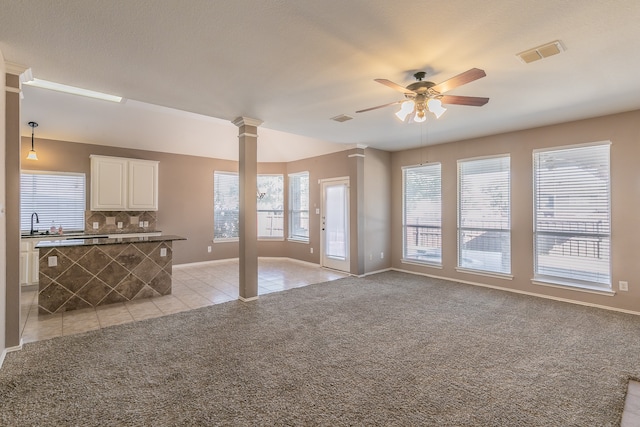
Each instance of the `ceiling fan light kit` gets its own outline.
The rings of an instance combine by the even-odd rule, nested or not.
[[[401,104],[401,108],[395,115],[402,121],[412,121],[420,123],[426,120],[426,111],[432,112],[439,119],[446,110],[442,104],[452,104],[472,106],[482,106],[488,102],[490,98],[448,95],[443,94],[457,87],[486,76],[485,72],[481,69],[473,68],[439,84],[424,80],[426,72],[418,72],[413,75],[417,81],[405,87],[384,79],[374,79],[378,82],[404,94],[406,99],[358,111],[356,113],[364,112],[386,107],[392,105]]]

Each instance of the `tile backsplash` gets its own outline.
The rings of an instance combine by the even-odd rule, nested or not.
[[[156,211],[85,211],[85,234],[105,234],[130,233],[151,232],[156,231]],[[94,224],[98,224],[98,228],[94,228]]]

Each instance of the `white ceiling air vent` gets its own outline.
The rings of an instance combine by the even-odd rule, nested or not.
[[[331,120],[338,122],[344,122],[353,119],[353,117],[347,115],[341,114],[339,115],[331,118]]]
[[[529,63],[551,56],[558,54],[565,51],[563,44],[558,40],[551,42],[526,51],[521,52],[516,55],[523,63]]]

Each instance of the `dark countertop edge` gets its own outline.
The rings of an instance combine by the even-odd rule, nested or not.
[[[94,238],[91,236],[97,236],[112,235],[121,234],[125,235],[130,234],[142,234],[161,233],[160,229],[153,231],[127,232],[116,233],[118,232],[113,232],[97,233],[89,234],[85,232],[73,232],[61,234],[21,234],[20,237],[22,239],[31,239],[38,238],[43,239],[58,240],[62,240],[70,238]]]
[[[175,235],[162,235],[160,236],[145,236],[121,238],[82,238],[63,240],[48,240],[42,241],[36,244],[35,248],[70,247],[85,246],[123,244],[132,243],[142,243],[170,241],[188,240],[184,237]]]

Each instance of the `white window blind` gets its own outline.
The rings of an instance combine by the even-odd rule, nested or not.
[[[490,158],[463,160],[458,161],[458,267],[468,269],[497,273],[511,274],[510,227],[510,158],[506,156]]]
[[[258,238],[264,239],[275,238],[284,238],[284,182],[283,175],[257,175],[257,184],[259,196],[257,202],[257,228]]]
[[[85,196],[85,175],[77,173],[22,171],[20,181],[20,224],[21,232],[30,232],[32,214],[36,212],[40,224],[36,224],[34,215],[34,230],[47,231],[53,224],[57,228],[61,226],[65,232],[76,231],[84,231],[86,201]]]
[[[589,285],[611,289],[610,264],[610,144],[595,145],[549,150],[539,150],[534,152],[534,209],[535,243],[535,277],[542,280],[547,279],[562,284]]]
[[[309,172],[300,172],[302,173],[290,174],[289,178],[289,239],[293,240],[308,241],[309,239]]]
[[[214,241],[235,240],[239,239],[239,178],[237,173],[221,172],[214,172]]]
[[[442,265],[441,211],[441,165],[436,163],[426,165],[403,168],[403,234],[404,238],[403,255],[404,260]]]

